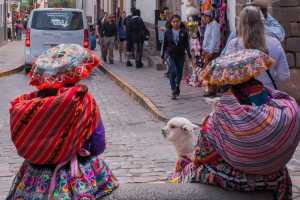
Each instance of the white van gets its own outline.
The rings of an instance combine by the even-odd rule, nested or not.
[[[61,8],[47,8],[43,9],[36,9],[32,11],[29,19],[27,28],[25,44],[25,65],[29,67],[40,54],[44,51],[59,44],[64,43],[72,43],[79,44],[86,48],[89,48],[89,34],[87,22],[86,18],[82,10],[77,9]]]

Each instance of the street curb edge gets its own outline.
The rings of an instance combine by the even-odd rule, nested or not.
[[[165,122],[167,122],[169,119],[161,113],[155,104],[146,96],[140,91],[134,87],[118,76],[106,67],[104,66],[102,66],[98,68],[109,76],[115,83],[119,86],[135,100],[147,110],[151,112],[158,120]]]
[[[24,65],[20,65],[20,66],[15,68],[11,70],[0,72],[0,78],[3,77],[9,76],[17,73],[22,71],[23,69],[24,71]]]

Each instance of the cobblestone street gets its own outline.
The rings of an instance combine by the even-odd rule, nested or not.
[[[164,124],[155,119],[139,105],[135,102],[125,93],[98,70],[87,80],[83,82],[88,85],[100,106],[103,120],[105,124],[106,130],[107,148],[104,154],[105,160],[108,162],[121,183],[128,182],[134,182],[138,183],[145,182],[160,182],[165,180],[174,167],[175,158],[175,154],[174,150],[170,144],[164,140],[160,133],[160,129]],[[13,76],[5,77],[0,79],[1,90],[0,105],[0,111],[1,115],[0,124],[0,147],[2,150],[0,154],[0,199],[4,199],[9,189],[14,176],[23,160],[18,156],[12,143],[9,137],[9,118],[8,114],[9,102],[16,96],[32,89],[27,85],[28,79],[22,74],[18,74]]]

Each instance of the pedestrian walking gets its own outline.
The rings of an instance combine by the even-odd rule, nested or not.
[[[218,56],[220,50],[221,40],[221,29],[220,25],[216,20],[214,16],[214,14],[212,10],[208,10],[210,11],[204,11],[202,14],[202,19],[205,26],[206,26],[204,36],[202,49],[203,51],[203,55],[204,69],[208,64],[208,63]],[[208,83],[204,83],[204,96],[215,96],[217,92],[217,88],[216,88]]]
[[[265,32],[266,34],[277,39],[281,42],[283,42],[286,34],[284,29],[280,23],[274,18],[269,14],[268,9],[268,1],[264,0],[255,0],[250,3],[245,5],[246,6],[254,6],[260,9],[262,13],[264,18],[264,22]],[[225,53],[227,50],[229,42],[233,39],[237,37],[237,33],[232,31],[227,40],[227,42],[225,47],[222,51],[222,55],[225,55]]]
[[[133,16],[133,14],[135,10],[135,8],[131,8],[131,14],[126,17],[124,21],[126,30],[126,45],[127,57],[126,66],[128,67],[132,67],[132,62],[131,64],[130,59],[135,57],[134,54],[134,49],[132,40],[132,36],[130,32],[129,33],[129,28],[130,22]]]
[[[20,20],[17,20],[15,27],[16,31],[16,39],[18,40],[22,40],[23,26],[23,25]]]
[[[161,58],[166,62],[169,68],[169,76],[172,93],[172,99],[176,99],[180,94],[180,86],[182,78],[185,59],[185,52],[187,52],[189,58],[191,59],[191,54],[189,44],[188,34],[186,30],[181,26],[181,17],[178,15],[173,15],[170,20],[171,27],[165,32],[164,41],[163,41]]]
[[[95,32],[95,30],[92,24],[90,27],[90,36],[89,34],[90,48],[91,50],[95,50],[97,45],[97,38]]]
[[[103,42],[102,49],[103,47],[102,55],[104,62],[107,62],[107,57],[110,64],[113,64],[114,62],[114,50],[115,42],[117,39],[117,26],[115,21],[115,17],[112,15],[110,15],[107,20],[107,21],[104,22],[101,29],[101,34],[103,38]]]
[[[269,36],[266,32],[265,28],[264,23],[265,18],[261,16],[261,11],[257,7],[251,6],[246,6],[240,16],[240,21],[238,30],[238,37],[230,41],[226,50],[224,54],[229,54],[233,52],[238,51],[242,49],[257,49],[265,52],[271,56],[276,62],[275,63],[270,70],[268,70],[263,74],[257,78],[259,80],[266,86],[277,90],[281,83],[287,82],[290,78],[290,71],[285,52],[279,40],[273,37]]]
[[[140,10],[136,9],[135,9],[133,13],[133,15],[129,21],[128,30],[129,34],[131,38],[131,41],[133,45],[133,48],[135,52],[135,60],[136,68],[142,68],[143,66],[142,60],[143,54],[143,49],[144,41],[149,39],[150,35],[149,36],[149,32],[144,23],[143,19],[141,18],[141,14]]]
[[[7,17],[7,36],[9,41],[12,41],[13,40],[12,35],[13,37],[12,30],[12,18],[10,14],[8,12]]]
[[[118,187],[118,183],[105,161],[98,157],[105,149],[105,130],[98,106],[94,98],[85,85],[75,85],[79,81],[88,77],[94,67],[100,63],[96,56],[79,45],[62,45],[51,49],[45,54],[38,58],[30,74],[31,84],[39,90],[28,94],[24,94],[12,101],[10,110],[11,118],[11,137],[19,153],[25,160],[15,178],[6,200],[28,199],[97,199],[109,194]],[[57,59],[53,67],[53,59]],[[67,62],[61,64],[62,60]]]
[[[123,11],[121,17],[119,18],[117,32],[118,30],[118,47],[119,51],[120,63],[124,62],[123,61],[123,58],[126,58],[126,39],[127,41],[126,26],[125,21],[126,17],[126,13],[127,12]]]
[[[101,51],[101,55],[103,62],[104,60],[103,55],[105,54],[104,51],[103,42],[102,27],[104,23],[107,19],[108,15],[105,11],[102,17],[98,19],[96,28],[98,40],[98,43],[100,47]]]

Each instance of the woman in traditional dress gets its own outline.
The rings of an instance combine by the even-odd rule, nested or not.
[[[77,45],[61,45],[49,50],[38,58],[30,73],[31,85],[37,86],[37,91],[17,97],[12,103],[10,111],[11,115],[11,136],[18,152],[25,160],[14,180],[10,191],[7,200],[22,199],[26,200],[65,199],[96,199],[110,193],[118,186],[118,182],[105,162],[99,156],[105,149],[105,131],[97,104],[85,85],[74,85],[79,81],[89,76],[94,67],[99,65],[99,59],[91,52]]]
[[[202,126],[192,161],[182,160],[177,160],[176,170],[169,179],[174,183],[201,183],[218,186],[224,189],[244,192],[257,191],[263,191],[267,190],[273,192],[274,200],[292,200],[292,183],[286,165],[292,157],[300,139],[299,128],[298,106],[295,100],[283,92],[265,88],[261,82],[251,77],[252,75],[262,73],[261,69],[267,69],[262,64],[261,58],[253,59],[242,55],[246,52],[239,52],[239,54],[231,57],[224,57],[223,62],[232,62],[233,67],[228,69],[221,67],[220,62],[214,64],[202,73],[202,77],[206,77],[207,81],[218,86],[227,85],[224,89],[225,92],[216,104],[215,109],[206,119]],[[236,57],[240,57],[238,62],[236,62]],[[245,60],[250,63],[244,65]],[[257,66],[251,67],[252,64]]]

